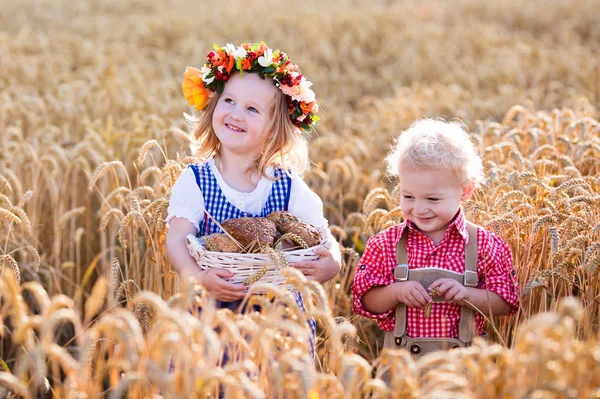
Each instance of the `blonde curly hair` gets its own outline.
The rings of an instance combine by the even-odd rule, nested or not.
[[[448,122],[441,119],[426,118],[415,122],[396,139],[389,154],[385,159],[388,175],[398,177],[401,167],[439,169],[451,170],[463,187],[471,184],[475,187],[480,185],[484,178],[482,161],[463,123]]]

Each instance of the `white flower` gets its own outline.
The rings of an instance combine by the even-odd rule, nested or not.
[[[263,67],[269,67],[272,63],[272,57],[273,59],[272,50],[268,49],[264,52],[263,56],[258,57],[258,63]]]
[[[214,76],[210,78],[207,78],[207,77],[212,71],[212,69],[205,66],[204,65],[201,69],[202,74],[203,72],[202,79],[205,83],[206,84],[210,84],[215,78]]]
[[[237,48],[232,54],[235,58],[245,58],[247,53],[245,49],[241,46]]]
[[[235,50],[235,46],[233,44],[229,43],[224,47],[225,52],[229,55],[232,55]]]
[[[312,86],[312,82],[309,81],[303,77],[301,80],[300,89],[300,93],[301,101],[308,103],[309,103],[315,100],[315,94],[310,87]]]

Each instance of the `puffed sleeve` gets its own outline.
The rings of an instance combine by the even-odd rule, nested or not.
[[[482,248],[479,252],[478,273],[480,282],[478,286],[483,289],[487,289],[501,296],[511,307],[509,314],[515,314],[519,307],[519,302],[520,290],[516,281],[515,272],[513,267],[511,251],[507,243],[495,234],[482,229],[478,229],[478,238],[482,243]]]
[[[204,216],[204,201],[203,196],[197,184],[193,170],[187,166],[182,172],[172,188],[168,210],[167,225],[172,218],[181,218],[186,219],[192,223],[198,231],[199,225]]]
[[[313,191],[308,186],[302,179],[297,176],[292,176],[292,181],[290,195],[290,199],[288,205],[288,211],[302,220],[319,228],[326,229],[328,226],[328,222],[323,213],[323,203],[320,197]]]
[[[388,243],[394,240],[395,235],[392,230],[388,229],[379,233],[368,240],[365,250],[360,260],[360,263],[355,273],[352,287],[353,301],[353,311],[357,314],[370,318],[377,319],[385,319],[393,317],[394,307],[387,312],[378,314],[372,313],[364,309],[362,302],[362,296],[373,287],[380,286],[386,286],[394,283],[393,269],[395,265],[395,246]],[[390,248],[392,252],[393,257],[389,256]]]
[[[292,181],[288,211],[302,220],[313,225],[326,234],[326,242],[325,246],[330,249],[333,244],[334,238],[328,226],[328,221],[324,216],[323,203],[320,197],[313,191],[308,186],[302,179],[297,176],[292,176]]]

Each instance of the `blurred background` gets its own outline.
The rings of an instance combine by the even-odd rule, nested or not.
[[[180,89],[185,66],[201,67],[213,44],[261,42],[286,52],[314,84],[321,118],[309,140],[312,168],[304,178],[322,198],[332,230],[343,246],[345,263],[340,277],[325,286],[333,321],[349,321],[358,330],[357,341],[345,348],[371,361],[380,354],[373,323],[352,316],[348,293],[355,266],[369,236],[403,219],[395,197],[396,182],[385,177],[382,164],[392,139],[419,117],[433,116],[464,121],[484,158],[489,179],[465,207],[470,219],[500,234],[510,244],[523,294],[523,309],[515,318],[495,321],[501,337],[510,346],[519,324],[541,311],[555,310],[562,296],[575,295],[582,301],[585,315],[577,330],[580,337],[593,337],[598,329],[598,284],[596,274],[600,261],[599,179],[600,135],[597,118],[600,93],[600,4],[597,0],[517,1],[326,1],[307,0],[296,2],[230,0],[226,2],[123,0],[2,0],[0,12],[0,270],[14,270],[21,284],[36,282],[51,296],[64,295],[74,300],[68,305],[86,325],[117,306],[134,311],[146,334],[152,327],[152,312],[131,298],[145,289],[156,293],[165,301],[186,290],[166,260],[164,249],[166,207],[171,186],[190,159],[188,132],[182,113],[190,111]],[[20,341],[3,338],[0,355],[9,371],[18,364]],[[319,340],[321,370],[328,370],[326,333]],[[28,295],[33,313],[46,309]]]

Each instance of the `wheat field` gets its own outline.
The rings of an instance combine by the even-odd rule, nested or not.
[[[514,1],[331,1],[306,0],[300,3],[230,1],[226,3],[135,0],[3,0],[0,11],[0,398],[224,397],[229,398],[600,398],[600,281],[600,120],[600,6],[596,0]],[[331,229],[342,246],[344,263],[340,275],[323,287],[288,269],[289,280],[310,299],[304,314],[282,289],[258,283],[251,288],[268,294],[249,298],[264,310],[243,316],[216,308],[201,286],[178,278],[165,254],[166,216],[170,190],[182,169],[192,161],[183,113],[189,111],[179,87],[187,64],[199,67],[212,44],[262,41],[287,52],[314,84],[322,118],[310,140],[311,167],[304,179],[322,198]],[[521,290],[522,307],[515,317],[493,319],[486,327],[493,340],[447,354],[434,353],[416,361],[402,351],[381,351],[374,322],[352,315],[349,291],[355,269],[368,237],[401,220],[396,183],[385,176],[382,164],[392,138],[424,115],[464,120],[483,158],[487,179],[464,208],[469,219],[501,235],[510,244]],[[305,318],[314,317],[318,324],[317,359],[309,357]],[[218,359],[225,349],[236,359],[222,366]],[[391,369],[391,380],[380,379],[383,369]],[[203,307],[200,316],[188,310]]]

